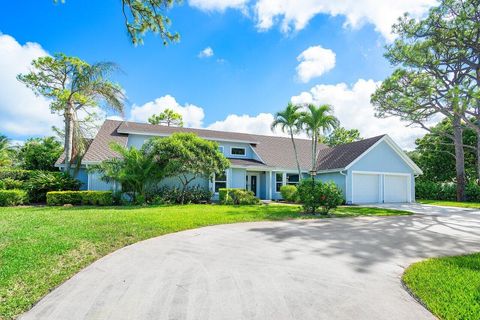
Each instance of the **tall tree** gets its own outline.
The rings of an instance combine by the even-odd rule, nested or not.
[[[59,170],[54,165],[57,159],[59,158],[63,151],[63,145],[53,137],[45,137],[43,138],[32,138],[27,140],[24,145],[19,148],[18,153],[18,158],[20,162],[20,166],[24,169],[31,170],[37,170],[52,171]]]
[[[13,163],[12,162],[10,158],[10,144],[9,140],[6,136],[2,135],[0,135],[0,168],[9,166]]]
[[[294,136],[296,134],[301,130],[301,122],[300,124],[301,113],[299,112],[300,106],[295,105],[290,102],[284,110],[276,113],[274,117],[274,120],[271,126],[272,131],[279,127],[285,133],[289,134],[292,142],[299,178],[301,179],[302,175],[300,165],[298,158],[298,154]]]
[[[163,124],[161,125],[172,126],[176,126],[183,127],[183,119],[182,115],[178,113],[171,109],[167,108],[162,112],[161,113],[152,115],[148,120],[149,123],[156,125]]]
[[[76,57],[70,57],[63,54],[57,54],[53,56],[41,57],[32,61],[32,69],[30,73],[18,75],[18,80],[33,90],[35,94],[44,96],[51,99],[50,107],[51,111],[63,116],[65,124],[65,137],[64,141],[66,169],[69,173],[72,163],[74,134],[79,122],[79,112],[81,111],[89,115],[95,113],[96,107],[109,108],[123,114],[124,102],[124,94],[120,86],[109,79],[113,71],[118,69],[116,65],[108,62],[89,64]]]
[[[360,133],[358,129],[348,129],[341,127],[336,127],[324,140],[324,141],[328,146],[333,147],[339,145],[353,142],[357,141],[362,140]]]
[[[302,128],[304,128],[309,136],[311,137],[312,155],[312,171],[316,171],[315,170],[317,162],[318,152],[318,143],[330,132],[339,125],[339,121],[336,117],[332,115],[333,111],[332,107],[326,104],[318,106],[313,104],[309,104],[306,111],[302,113],[300,121]]]
[[[210,179],[213,174],[219,174],[224,172],[231,164],[220,151],[216,142],[205,140],[192,133],[176,133],[166,138],[153,138],[147,144],[147,148],[151,149],[157,160],[161,163],[167,163],[166,168],[166,176],[177,177],[182,185],[182,190],[181,203],[184,203],[186,189],[191,182],[200,177]]]

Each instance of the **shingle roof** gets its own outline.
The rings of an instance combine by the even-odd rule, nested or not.
[[[265,167],[267,166],[263,163],[259,161],[252,159],[243,159],[233,158],[229,158],[229,160],[232,166],[251,167]]]
[[[122,124],[122,121],[106,120],[101,127],[95,138],[88,149],[82,161],[83,163],[88,162],[98,162],[116,157],[119,155],[116,152],[112,151],[109,145],[111,142],[115,142],[121,145],[125,146],[127,145],[128,135],[126,134],[122,134],[117,132],[118,127]]]
[[[267,166],[278,168],[296,168],[296,164],[293,147],[290,138],[284,137],[260,135],[232,132],[218,131],[203,129],[172,127],[142,123],[128,122],[124,122],[118,127],[118,132],[123,133],[130,133],[157,135],[169,135],[176,132],[192,132],[203,138],[214,140],[237,141],[250,143],[255,151]],[[295,139],[300,165],[302,169],[307,170],[311,167],[311,144],[310,140],[304,139]],[[319,145],[319,150],[327,147],[324,145]]]
[[[319,151],[318,163],[317,170],[319,171],[326,170],[341,169],[347,166],[361,155],[377,142],[386,135],[382,135],[346,144],[345,144],[330,148],[326,148]]]

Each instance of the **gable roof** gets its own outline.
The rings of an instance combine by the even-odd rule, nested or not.
[[[111,120],[106,120],[100,129],[97,135],[85,154],[82,163],[85,164],[97,162],[118,156],[115,152],[111,151],[109,144],[112,140],[126,146],[129,134],[160,136],[168,136],[177,132],[190,132],[208,140],[236,142],[250,144],[253,150],[261,160],[254,163],[250,161],[247,165],[261,167],[261,165],[280,169],[291,169],[296,168],[296,164],[293,147],[290,138],[284,137],[271,136],[219,131],[180,127],[172,127],[142,123]],[[310,140],[304,139],[295,139],[300,165],[303,170],[309,170],[311,166],[311,144]],[[246,165],[245,159],[230,159],[233,165]],[[327,148],[324,144],[319,144],[319,150]]]
[[[317,165],[317,170],[321,171],[338,169],[342,169],[346,167],[355,160],[376,143],[386,135],[382,135],[358,141],[320,150]]]

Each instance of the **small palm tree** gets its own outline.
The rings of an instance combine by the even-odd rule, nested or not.
[[[318,106],[310,103],[307,107],[307,111],[303,112],[300,118],[301,127],[305,129],[307,133],[311,138],[312,144],[312,170],[314,171],[316,166],[317,160],[317,154],[318,144],[323,135],[327,135],[329,131],[333,130],[335,128],[339,125],[339,121],[336,117],[332,115],[333,110],[331,106],[326,104]]]
[[[298,158],[298,154],[294,137],[294,134],[297,134],[301,129],[301,122],[300,124],[301,113],[299,112],[300,106],[295,105],[289,102],[286,108],[282,111],[276,113],[275,118],[271,126],[272,131],[278,127],[283,131],[281,132],[287,133],[290,135],[294,150],[295,158],[298,171],[299,175],[299,179],[301,179],[301,170]]]
[[[9,153],[10,148],[9,143],[10,145],[9,140],[6,136],[2,135],[0,135],[0,167],[6,167],[10,165],[11,161]]]

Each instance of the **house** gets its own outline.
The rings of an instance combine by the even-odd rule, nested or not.
[[[101,180],[98,173],[87,172],[88,167],[118,155],[109,148],[109,143],[113,141],[128,147],[133,146],[140,148],[150,137],[165,137],[177,132],[192,132],[205,139],[216,141],[224,155],[230,159],[231,167],[222,175],[217,175],[211,179],[202,178],[192,182],[192,185],[199,185],[217,193],[219,188],[242,188],[250,190],[261,199],[281,199],[280,187],[289,184],[294,185],[300,182],[292,144],[290,138],[187,128],[174,127],[122,121],[106,120],[87,150],[82,162],[78,177],[83,183],[85,190],[111,190],[114,186]],[[388,135],[383,135],[331,148],[324,145],[319,145],[316,180],[333,181],[342,189],[346,203],[412,202],[415,198],[415,177],[423,172],[398,146]],[[303,177],[308,177],[311,169],[311,141],[304,139],[295,139]],[[173,185],[178,183],[175,178],[168,178],[162,184]],[[62,169],[61,158],[56,165]]]

